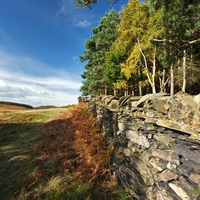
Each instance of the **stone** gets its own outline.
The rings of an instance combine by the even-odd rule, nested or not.
[[[118,136],[122,134],[124,134],[124,132],[119,130],[116,132],[117,137]]]
[[[125,148],[124,151],[124,155],[128,157],[130,157],[131,153],[131,150],[129,148]]]
[[[180,164],[179,158],[178,155],[176,155],[173,151],[161,150],[153,148],[151,148],[152,152],[152,156],[157,157],[161,159],[172,163],[176,165],[177,166],[181,165]]]
[[[200,102],[200,94],[194,96],[194,100],[199,106]]]
[[[132,142],[139,145],[143,146],[145,148],[149,148],[150,146],[150,142],[149,144],[148,138],[145,138],[147,137],[143,135],[139,135],[138,131],[127,130],[126,133],[126,135],[127,139],[128,139]]]
[[[172,170],[176,170],[177,168],[178,167],[174,164],[170,162],[167,163],[167,168]]]
[[[128,148],[132,149],[130,148],[134,147],[134,145],[129,139],[128,143],[127,147],[128,145]]]
[[[169,185],[182,199],[189,199],[193,200],[197,198],[198,194],[193,193],[190,191],[194,191],[194,187],[198,186],[197,185],[193,186],[187,179],[182,176],[180,176],[178,180],[170,182]]]
[[[154,95],[155,94],[148,94],[143,96],[142,96],[138,102],[137,103],[137,107],[143,107],[146,101]]]
[[[152,171],[150,167],[150,163],[142,156],[138,157],[140,158],[134,157],[136,158],[131,157],[130,159],[132,164],[131,166],[135,166],[133,167],[137,170],[145,184],[145,185],[149,186],[154,184],[155,182]]]
[[[146,111],[146,116],[151,118],[155,117],[155,115],[153,111],[148,111],[147,113]]]
[[[200,151],[192,150],[190,150],[190,148],[186,146],[184,146],[180,144],[176,144],[174,145],[174,149],[176,153],[176,154],[180,155],[186,159],[191,161],[197,164],[198,165],[200,165]]]
[[[200,182],[200,174],[195,172],[191,172],[190,177],[189,175],[190,180],[191,180],[195,183],[199,184]]]
[[[175,141],[175,139],[165,134],[157,133],[155,136],[156,139],[161,143],[168,147],[171,147],[172,145]]]
[[[170,182],[169,185],[176,194],[183,200],[193,200],[189,197],[191,196],[188,196],[187,192],[176,182]]]
[[[168,111],[167,102],[171,97],[169,96],[164,96],[159,98],[153,99],[152,104],[153,102],[153,108],[159,112],[162,113],[167,114]]]
[[[160,190],[156,193],[156,200],[174,200],[174,198],[169,195],[171,194],[167,194],[169,193],[164,189]]]
[[[181,104],[190,108],[193,110],[197,110],[198,106],[197,108],[197,104],[196,102],[198,98],[196,97],[195,99],[193,96],[183,92],[179,92],[175,94],[174,97],[174,98],[178,98],[178,99]]]
[[[127,129],[127,125],[124,123],[119,122],[118,125],[118,129],[121,131],[125,131]]]
[[[119,100],[112,99],[109,105],[109,107],[113,108],[117,108],[119,105]]]
[[[166,162],[162,160],[161,160],[158,158],[151,158],[149,161],[151,165],[159,171],[161,172],[162,171],[166,168]]]
[[[187,163],[182,163],[177,169],[179,173],[187,177],[189,177],[192,170],[192,166],[191,165],[187,165],[190,163],[185,164]]]
[[[177,173],[176,173],[173,171],[169,169],[166,169],[162,171],[159,175],[159,181],[161,181],[168,182],[172,180],[176,180],[178,177]]]
[[[121,147],[117,150],[116,150],[115,154],[115,158],[121,160],[121,161],[124,160],[123,149],[123,147]]]

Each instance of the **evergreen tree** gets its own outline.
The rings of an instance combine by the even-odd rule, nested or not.
[[[83,62],[88,61],[86,65],[85,66],[86,71],[82,74],[82,78],[84,79],[83,84],[81,88],[83,95],[96,95],[103,94],[107,93],[107,88],[109,83],[106,76],[105,75],[105,52],[109,50],[113,42],[117,36],[117,32],[116,27],[119,22],[119,18],[118,13],[114,10],[112,8],[112,10],[107,13],[106,13],[104,17],[100,19],[100,22],[98,26],[92,29],[93,35],[85,42],[85,46],[87,50],[85,51],[83,56],[80,56],[80,60]]]

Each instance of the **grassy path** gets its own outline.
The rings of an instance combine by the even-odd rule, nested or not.
[[[48,109],[34,110],[36,109],[28,110],[22,110],[10,112],[4,111],[0,111],[0,200],[8,200],[13,194],[15,192],[21,189],[29,174],[33,172],[35,168],[33,161],[32,151],[35,144],[38,131],[40,130],[43,124],[56,118],[66,112],[67,108],[56,108],[52,109]]]

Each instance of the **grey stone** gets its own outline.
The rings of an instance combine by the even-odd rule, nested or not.
[[[177,183],[179,182],[170,182],[169,185],[172,189],[172,191],[173,189],[175,193],[183,200],[192,200],[185,190]]]
[[[160,158],[155,157],[157,158],[153,157],[155,158],[151,158],[149,161],[150,164],[159,171],[161,172],[162,171],[165,169],[166,169],[167,162],[159,159]]]
[[[189,147],[180,145],[181,144],[176,144],[174,145],[174,149],[176,153],[177,154],[183,156],[184,158],[193,162],[199,165],[200,165],[200,151],[190,150]]]
[[[142,135],[138,135],[140,134],[136,131],[128,130],[127,129],[126,134],[127,139],[128,139],[132,142],[139,145],[143,146],[145,148],[149,148],[150,146],[150,144],[147,138],[145,137],[147,136]]]
[[[166,169],[160,173],[159,176],[159,181],[161,181],[168,182],[172,180],[176,180],[178,177],[177,173],[176,173],[173,171],[169,169]]]
[[[161,150],[153,148],[151,149],[152,151],[152,155],[155,157],[157,157],[161,159],[172,163],[176,165],[177,166],[181,165],[180,164],[179,158],[177,154],[176,154],[172,151],[168,150],[170,151],[165,150]]]
[[[101,131],[105,133],[104,138],[106,144],[114,144],[115,148],[111,160],[113,168],[116,172],[118,181],[121,186],[125,188],[129,187],[131,191],[132,196],[139,200],[145,199],[150,200],[156,199],[159,200],[165,200],[198,199],[197,192],[191,193],[197,189],[200,182],[200,114],[199,110],[200,106],[200,94],[194,97],[184,93],[177,93],[174,97],[170,97],[165,94],[150,94],[143,97],[137,97],[129,96],[121,98],[118,104],[116,97],[110,96],[96,98],[92,104],[92,109],[99,122]]]
[[[169,193],[164,189],[159,190],[156,194],[156,200],[174,200],[174,198],[169,195],[171,194],[167,194]]]
[[[165,134],[157,133],[155,136],[156,139],[161,143],[168,147],[172,146],[175,141],[175,139]]]

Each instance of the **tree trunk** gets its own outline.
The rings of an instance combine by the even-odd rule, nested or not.
[[[139,91],[139,96],[142,96],[142,88],[140,84],[138,85]]]
[[[105,95],[109,94],[108,93],[108,87],[105,83],[104,94]]]
[[[159,77],[160,87],[160,92],[162,93],[166,93],[166,85],[168,82],[169,78],[168,77],[166,81],[165,78],[165,68],[163,71],[162,77],[163,78]]]
[[[183,54],[184,52],[183,59],[183,78],[182,91],[185,92],[186,88],[186,52],[184,49]]]
[[[117,90],[114,86],[113,92],[114,90],[114,96],[117,96]]]
[[[156,67],[156,48],[155,46],[155,51],[153,61],[153,67],[152,72],[153,70],[152,77],[152,86],[151,84],[152,87],[152,91],[154,95],[156,93],[155,82]]]
[[[171,78],[170,83],[170,95],[171,97],[174,96],[174,69],[173,64],[171,64],[170,69],[170,74]]]
[[[138,40],[139,50],[144,60],[144,65],[146,69],[147,77],[152,89],[152,93],[156,93],[155,82],[156,65],[156,46],[155,48],[155,52],[153,56],[153,62],[152,60],[153,65],[152,70],[152,78],[150,75],[149,71],[146,57],[143,52],[141,48],[139,38]]]

